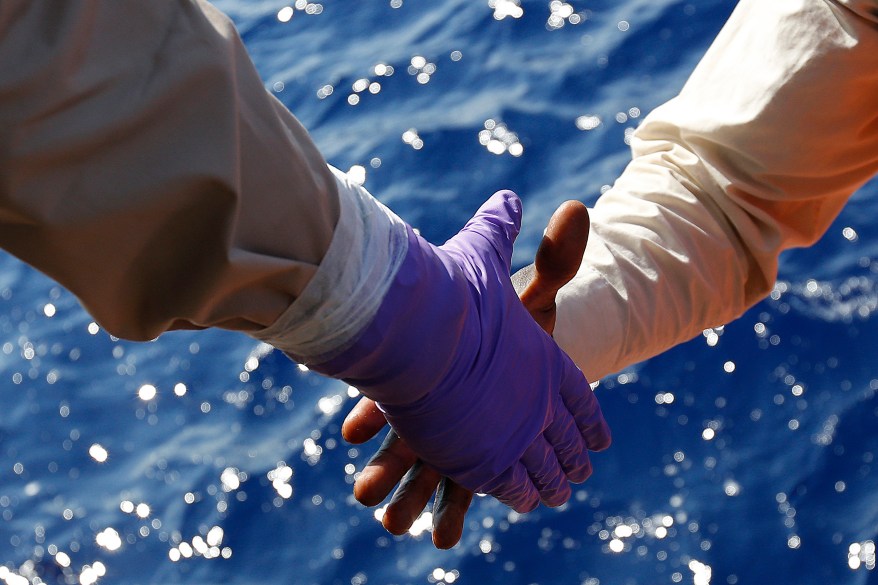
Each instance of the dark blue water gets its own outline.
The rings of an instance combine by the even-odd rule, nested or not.
[[[386,535],[372,513],[351,499],[352,477],[375,447],[351,448],[338,437],[344,414],[353,404],[344,385],[304,371],[245,337],[223,332],[173,333],[146,345],[119,341],[96,328],[69,293],[6,255],[0,256],[0,564],[0,582],[105,583],[478,584],[856,584],[873,583],[878,512],[876,329],[878,254],[878,185],[874,182],[855,196],[818,246],[784,255],[776,293],[737,321],[601,383],[600,398],[615,435],[615,446],[595,459],[596,474],[565,507],[519,516],[486,497],[475,502],[461,545],[450,551],[434,551],[427,532],[400,538]],[[675,94],[734,6],[727,0],[693,3],[659,0],[573,2],[572,13],[555,12],[547,1],[522,1],[523,16],[496,21],[487,0],[376,2],[336,1],[294,12],[287,23],[278,19],[281,2],[222,1],[220,5],[234,17],[268,87],[301,118],[330,162],[345,170],[361,165],[370,190],[435,242],[451,236],[486,196],[499,188],[514,188],[524,199],[526,218],[514,260],[519,266],[529,261],[552,210],[566,198],[594,201],[629,158],[624,134],[648,111]]]

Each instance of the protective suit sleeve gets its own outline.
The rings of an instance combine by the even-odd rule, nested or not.
[[[878,15],[878,3],[850,0],[851,7],[825,0],[742,0],[678,96],[648,115],[632,137],[633,160],[612,188],[599,199],[592,213],[592,232],[579,274],[559,294],[556,339],[590,379],[598,379],[735,318],[769,292],[775,282],[779,252],[790,247],[810,245],[823,234],[852,193],[878,172]]]
[[[215,326],[255,333],[270,327],[298,298],[316,273],[332,241],[340,217],[339,184],[300,123],[266,91],[231,22],[207,3],[184,0],[145,2],[137,0],[84,1],[4,0],[0,6],[0,246],[69,288],[103,327],[119,337],[148,340],[167,330]],[[351,238],[350,221],[340,239]]]

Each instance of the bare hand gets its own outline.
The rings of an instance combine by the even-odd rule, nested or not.
[[[433,542],[437,548],[451,548],[460,540],[466,514],[474,494],[441,475],[419,460],[417,456],[391,429],[380,448],[360,474],[354,486],[356,500],[367,506],[376,506],[399,484],[387,507],[382,521],[385,528],[393,534],[403,534],[412,526],[435,492],[436,496],[433,511]],[[556,315],[555,297],[559,289],[573,278],[581,263],[589,231],[589,216],[584,204],[576,201],[568,201],[561,205],[552,216],[536,255],[535,262],[513,275],[512,280],[522,302],[536,322],[548,333],[553,334]],[[387,423],[374,401],[363,397],[346,418],[342,427],[342,435],[349,442],[359,444],[373,438]]]

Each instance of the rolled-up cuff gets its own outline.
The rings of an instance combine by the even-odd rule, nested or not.
[[[285,352],[303,363],[330,359],[350,345],[375,315],[407,251],[406,226],[402,220],[339,170],[330,167],[337,181],[340,204],[340,216],[330,245],[315,275],[294,303],[270,326],[250,335]]]

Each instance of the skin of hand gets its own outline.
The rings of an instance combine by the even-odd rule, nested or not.
[[[385,529],[394,534],[405,534],[435,493],[432,536],[435,547],[445,549],[453,547],[461,538],[466,513],[473,498],[473,493],[441,475],[420,460],[394,431],[390,429],[382,445],[360,474],[354,486],[356,500],[367,506],[376,506],[398,485],[382,519]],[[512,282],[523,304],[537,323],[551,335],[554,329],[556,314],[555,298],[559,289],[573,278],[580,267],[589,232],[589,218],[587,208],[579,201],[567,201],[557,209],[550,220],[535,257],[535,262],[513,275]],[[387,424],[384,415],[372,400],[363,397],[347,416],[342,427],[342,435],[349,443],[360,444],[374,437]]]

